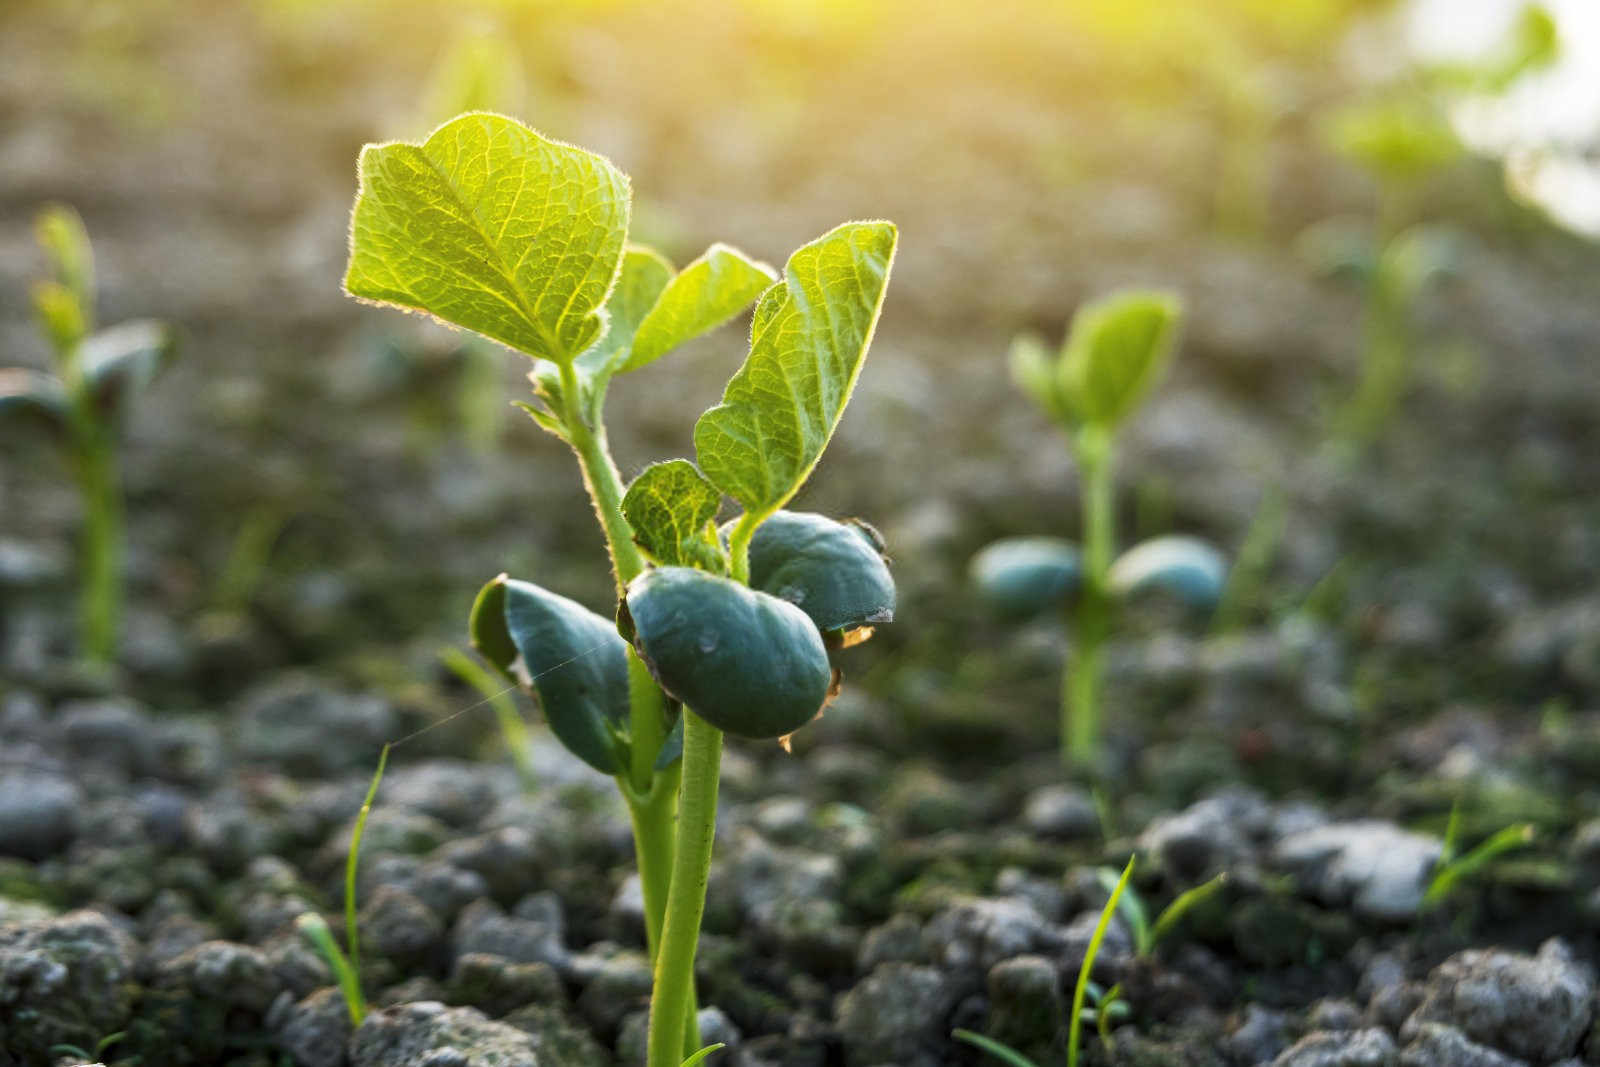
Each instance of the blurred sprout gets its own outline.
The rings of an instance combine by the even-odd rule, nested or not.
[[[1044,341],[1033,335],[1018,336],[1009,352],[1013,379],[1067,435],[1078,463],[1083,519],[1083,547],[1052,537],[1006,538],[988,545],[971,560],[971,581],[987,602],[1010,617],[1025,617],[1056,609],[1074,619],[1074,655],[1062,678],[1061,735],[1063,760],[1068,766],[1091,764],[1098,753],[1100,649],[1108,635],[1113,608],[1120,602],[1158,588],[1196,608],[1213,608],[1221,595],[1227,568],[1220,553],[1197,539],[1160,537],[1134,547],[1119,560],[1115,556],[1113,469],[1116,434],[1161,380],[1171,359],[1182,305],[1173,293],[1128,290],[1080,307],[1059,351],[1051,354]]]
[[[1416,181],[1462,158],[1464,150],[1446,118],[1437,108],[1422,100],[1402,98],[1356,103],[1334,112],[1324,129],[1329,145],[1339,154],[1362,167],[1383,183]]]
[[[56,375],[20,368],[0,369],[0,427],[10,423],[65,445],[85,508],[81,550],[80,633],[82,654],[93,664],[108,665],[115,656],[122,610],[123,517],[115,453],[116,430],[132,397],[143,391],[167,365],[175,351],[172,334],[164,324],[137,320],[94,332],[95,280],[92,251],[82,219],[69,207],[54,204],[39,214],[34,231],[49,263],[48,276],[36,283],[31,293],[39,328],[51,347]]]

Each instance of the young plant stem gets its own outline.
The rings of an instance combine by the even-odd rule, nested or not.
[[[630,703],[630,766],[617,779],[630,810],[645,916],[648,952],[653,963],[657,963],[676,868],[673,822],[677,812],[683,761],[662,772],[655,765],[666,736],[665,696],[631,645],[627,651]],[[571,363],[560,367],[563,401],[562,419],[606,541],[619,597],[625,595],[627,584],[645,569],[645,560],[620,507],[624,492],[619,471],[609,452],[603,422],[591,428],[582,411],[580,385]],[[691,958],[690,987],[681,1012],[680,1027],[689,1054],[700,1046]]]
[[[1083,515],[1084,575],[1083,591],[1077,602],[1074,653],[1063,679],[1062,708],[1063,761],[1068,768],[1092,766],[1098,750],[1099,724],[1098,697],[1102,647],[1109,629],[1109,599],[1106,585],[1114,548],[1114,507],[1111,438],[1102,428],[1091,426],[1079,430],[1074,443],[1079,467]]]
[[[622,513],[621,504],[624,491],[619,473],[609,453],[603,424],[591,428],[584,417],[580,400],[580,386],[575,369],[569,362],[560,366],[563,401],[563,422],[579,464],[611,557],[619,596],[625,592],[626,585],[644,569],[645,559],[632,539],[632,531]]]
[[[693,1010],[695,1002],[694,962],[713,852],[723,732],[685,707],[682,776],[672,874],[659,951],[656,955],[648,1034],[648,1067],[677,1067],[700,1046]],[[742,584],[749,584],[749,543],[763,516],[746,513],[739,519],[728,540],[732,579]]]
[[[103,428],[95,424],[82,425],[76,447],[76,470],[85,510],[82,547],[83,569],[80,612],[84,655],[95,664],[109,665],[115,657],[121,613],[121,579],[123,544],[123,516],[114,456]]]
[[[648,1067],[676,1067],[699,1046],[698,1036],[685,1033],[694,994],[694,965],[713,848],[723,733],[685,707],[684,711],[684,745],[677,834],[671,882],[655,966],[648,1034]]]

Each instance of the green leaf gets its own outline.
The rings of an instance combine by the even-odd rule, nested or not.
[[[1058,369],[1058,383],[1066,404],[1081,421],[1113,428],[1135,411],[1163,373],[1171,354],[1175,330],[1182,305],[1172,293],[1129,291],[1116,294],[1083,307],[1075,314]]]
[[[97,404],[102,411],[113,416],[120,414],[129,398],[144,390],[170,362],[177,349],[173,333],[165,324],[149,320],[135,320],[95,333],[84,342],[81,352],[84,370]]]
[[[839,522],[820,514],[778,511],[761,524],[749,545],[749,586],[790,602],[805,612],[824,635],[844,634],[862,628],[870,635],[872,625],[892,621],[896,602],[895,587],[875,532],[855,521]]]
[[[821,636],[809,617],[789,602],[748,588],[732,580],[690,568],[670,567],[650,568],[628,585],[623,624],[652,675],[667,693],[723,731],[748,738],[777,738],[793,732],[815,717],[829,697],[835,679]]]
[[[725,1047],[725,1043],[719,1042],[701,1048],[681,1062],[680,1067],[696,1067],[713,1053]]]
[[[754,515],[767,515],[783,506],[805,481],[833,434],[857,380],[881,309],[897,241],[897,229],[888,222],[848,223],[796,251],[787,262],[783,279],[762,296],[755,309],[749,357],[727,386],[720,404],[700,416],[693,433],[700,467],[710,480]]]
[[[510,633],[505,616],[506,590],[509,576],[503,573],[485,585],[476,597],[469,614],[468,630],[470,641],[475,650],[511,681],[517,680],[512,668],[519,653]]]
[[[85,309],[71,289],[62,283],[47,280],[37,282],[32,286],[31,293],[35,316],[40,328],[57,354],[58,366],[66,374],[70,374],[66,367],[88,330],[88,321]]]
[[[1446,118],[1426,101],[1412,96],[1359,102],[1336,111],[1324,126],[1324,137],[1335,151],[1384,181],[1399,182],[1416,180],[1461,158],[1465,151]]]
[[[993,1039],[966,1029],[954,1029],[952,1033],[952,1037],[977,1047],[1012,1067],[1038,1067],[1034,1062],[1011,1047]]]
[[[1378,277],[1386,292],[1396,301],[1409,302],[1434,280],[1448,277],[1455,273],[1464,253],[1461,235],[1452,229],[1436,225],[1417,225],[1408,228],[1392,238],[1384,248],[1378,263]]]
[[[1071,422],[1071,414],[1066,407],[1057,385],[1053,360],[1043,340],[1035,334],[1028,333],[1017,336],[1012,343],[1009,356],[1009,364],[1014,382],[1039,405],[1048,416],[1058,421]]]
[[[82,314],[86,330],[92,325],[95,281],[92,250],[85,226],[77,212],[68,205],[54,204],[42,209],[35,222],[36,239],[50,261],[53,279],[69,291]]]
[[[1176,596],[1196,609],[1207,610],[1216,607],[1226,580],[1227,565],[1223,556],[1216,548],[1196,538],[1184,536],[1166,536],[1150,539],[1131,548],[1113,563],[1107,577],[1108,588],[1117,596],[1129,598],[1150,590],[1162,590]]]
[[[969,569],[972,581],[985,600],[998,611],[1015,618],[1022,618],[1063,607],[1082,585],[1081,553],[1072,542],[1052,537],[1006,538],[992,543],[973,556]]]
[[[630,713],[626,648],[613,623],[575,602],[528,583],[501,576],[484,588],[473,607],[470,626],[473,644],[486,659],[537,696],[553,733],[575,755],[604,774],[616,774],[627,765],[625,735]]]
[[[608,329],[600,341],[578,356],[574,363],[580,388],[579,404],[583,415],[593,427],[600,424],[600,410],[609,380],[629,354],[637,328],[673,275],[671,263],[656,252],[642,246],[630,246],[625,253],[618,281],[606,303]],[[547,428],[545,419],[558,424],[566,414],[559,366],[549,360],[539,359],[529,377],[535,392],[548,408],[544,420],[535,415],[536,421]],[[566,433],[551,430],[563,439]]]
[[[60,381],[49,375],[22,368],[0,368],[0,427],[9,422],[32,425],[47,432],[65,435],[70,425],[70,405]]]
[[[727,557],[717,537],[715,518],[721,506],[721,495],[689,460],[677,459],[649,466],[629,485],[622,502],[622,512],[633,530],[635,543],[655,562],[665,565],[694,567],[720,574],[727,573]]]
[[[449,324],[472,330],[533,356],[567,364],[597,341],[605,330],[604,305],[620,270],[630,211],[629,179],[600,156],[544,137],[511,119],[482,112],[465,114],[442,125],[420,145],[402,142],[366,146],[360,156],[360,189],[352,214],[350,259],[344,287],[354,297],[431,314]]]
[[[674,348],[721,325],[737,315],[778,279],[772,268],[718,242],[672,279],[638,328],[629,357],[619,370],[626,372],[643,367]]]
[[[674,280],[673,266],[664,256],[644,246],[630,246],[626,251],[619,280],[606,305],[610,325],[605,336],[578,359],[580,369],[591,374],[606,375],[628,368],[624,363],[632,364],[628,354],[636,348],[636,336],[642,324]]]

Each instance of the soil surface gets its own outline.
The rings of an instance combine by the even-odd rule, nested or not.
[[[1283,58],[1290,100],[1266,154],[1260,230],[1226,233],[1213,220],[1227,124],[1191,75],[1110,58],[1068,20],[998,0],[984,22],[909,3],[834,25],[723,8],[695,20],[649,5],[503,15],[529,70],[520,118],[608,155],[633,177],[636,233],[682,263],[718,239],[772,262],[845,218],[893,218],[902,241],[882,325],[850,411],[798,508],[869,518],[885,534],[901,593],[897,621],[847,657],[845,693],[793,746],[730,743],[699,973],[703,1033],[743,1067],[978,1064],[985,1056],[949,1035],[965,1027],[1062,1064],[1073,985],[1113,875],[1137,851],[1134,890],[1151,912],[1219,873],[1226,883],[1152,948],[1123,917],[1113,922],[1093,974],[1121,991],[1105,1039],[1085,1026],[1086,1064],[1310,1067],[1600,1064],[1600,360],[1600,253],[1510,204],[1491,165],[1458,167],[1419,201],[1465,236],[1455,274],[1420,300],[1416,383],[1379,442],[1353,462],[1327,448],[1329,414],[1355,385],[1361,342],[1360,288],[1312,274],[1294,241],[1315,220],[1372,211],[1372,189],[1318,146],[1316,110],[1350,90],[1325,57]],[[360,144],[426,132],[418,96],[454,26],[417,8],[23,2],[0,10],[0,348],[7,363],[46,368],[27,293],[43,267],[30,219],[49,200],[75,204],[95,241],[104,322],[149,315],[178,328],[183,352],[125,426],[130,608],[119,670],[96,676],[74,662],[74,489],[49,443],[7,435],[0,451],[0,1064],[594,1065],[639,1063],[650,979],[626,813],[611,783],[566,756],[532,709],[534,784],[519,779],[488,709],[440,664],[482,582],[504,570],[610,612],[604,549],[570,455],[513,409],[527,366],[505,353],[486,394],[458,334],[345,299],[339,286]],[[1062,772],[1055,742],[1064,627],[997,621],[966,586],[966,560],[998,535],[1077,533],[1076,476],[1066,444],[1010,384],[1004,353],[1020,328],[1058,337],[1079,302],[1125,283],[1175,287],[1188,309],[1175,370],[1130,427],[1117,475],[1120,540],[1189,532],[1236,552],[1273,493],[1286,518],[1261,579],[1225,627],[1155,609],[1126,619],[1110,651],[1104,760],[1094,776]],[[743,356],[737,325],[616,384],[608,414],[623,475],[691,449],[690,428]],[[358,1030],[295,918],[316,910],[338,929],[349,834],[381,745],[400,739],[366,831],[360,870],[362,978],[375,1010]],[[1463,847],[1526,823],[1532,840],[1426,901],[1453,808]]]

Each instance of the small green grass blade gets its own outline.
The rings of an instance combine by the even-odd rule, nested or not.
[[[682,1062],[681,1067],[696,1067],[713,1053],[725,1047],[725,1043],[718,1042],[704,1047],[698,1050]]]
[[[1424,895],[1423,904],[1424,909],[1435,907],[1447,898],[1459,882],[1481,870],[1504,853],[1531,844],[1536,831],[1532,824],[1518,824],[1504,828],[1459,858],[1442,865],[1434,875]]]
[[[1220,873],[1212,879],[1198,886],[1193,887],[1178,895],[1157,918],[1141,951],[1142,956],[1152,952],[1165,935],[1180,922],[1186,913],[1221,889],[1226,884],[1226,873]]]
[[[501,677],[492,673],[461,649],[449,645],[439,652],[440,661],[459,678],[478,692],[495,712],[502,736],[515,764],[524,791],[532,791],[538,782],[531,760],[529,731],[513,700],[510,687],[502,684]]]
[[[385,744],[381,751],[379,761],[354,826],[346,866],[344,910],[350,970],[359,986],[360,965],[359,956],[359,934],[357,918],[357,878],[361,842],[367,820],[385,770],[390,751],[390,744]]]
[[[953,1037],[983,1050],[1012,1067],[1038,1067],[1034,1062],[1008,1046],[985,1036],[965,1029],[957,1029],[952,1032]]]
[[[315,912],[301,913],[295,922],[298,931],[326,962],[333,973],[346,1004],[353,1025],[359,1026],[366,1014],[366,1005],[358,976],[336,942],[325,920]]]
[[[1105,906],[1090,941],[1076,982],[1069,1024],[1068,1067],[1077,1067],[1081,1040],[1082,1018],[1087,986],[1094,962],[1112,918],[1116,913],[1120,899],[1130,880],[1136,863],[1136,855],[1129,860]]]

